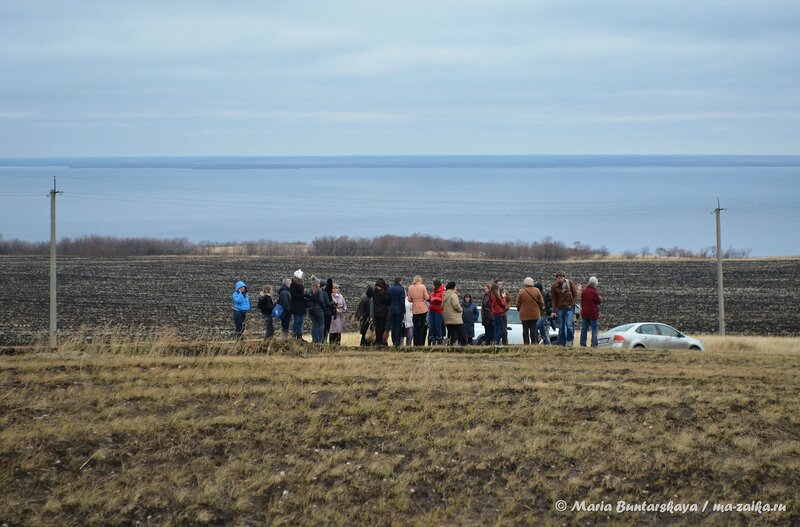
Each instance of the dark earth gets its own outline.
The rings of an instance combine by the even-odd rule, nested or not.
[[[605,301],[601,309],[601,329],[633,321],[660,321],[690,334],[717,332],[716,261],[685,260],[546,262],[447,259],[322,257],[238,257],[192,256],[188,257],[60,258],[58,265],[59,332],[64,336],[114,330],[143,337],[172,327],[182,339],[232,338],[231,294],[236,280],[243,279],[251,287],[253,309],[248,335],[255,337],[263,326],[255,306],[258,290],[266,283],[276,287],[297,268],[321,278],[331,277],[341,285],[352,316],[363,290],[378,277],[403,277],[406,286],[417,273],[429,287],[434,278],[457,281],[460,294],[470,293],[479,300],[483,284],[500,277],[514,296],[526,275],[550,285],[557,270],[563,269],[572,280],[585,284],[591,275],[598,276],[600,293]],[[800,277],[800,259],[764,259],[724,261],[726,327],[729,334],[790,336],[800,334],[800,316],[795,306]],[[48,328],[49,264],[48,257],[0,257],[0,344],[23,344],[45,337]],[[355,330],[356,325],[351,319],[348,330]]]

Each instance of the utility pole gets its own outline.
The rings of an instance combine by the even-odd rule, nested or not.
[[[716,218],[716,235],[717,255],[718,307],[719,335],[724,337],[725,333],[724,299],[723,284],[722,255],[721,230],[721,224],[720,213],[723,210],[720,205],[719,198],[717,198],[718,206],[713,212]]]
[[[56,255],[56,196],[63,193],[56,190],[56,178],[54,177],[53,188],[49,194],[51,202],[51,231],[50,254],[50,292],[49,345],[51,350],[57,350],[58,346],[57,339],[57,278]]]

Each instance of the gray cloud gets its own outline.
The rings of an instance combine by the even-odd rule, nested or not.
[[[386,3],[349,0],[342,2],[199,2],[70,2],[0,3],[0,74],[11,81],[0,86],[0,155],[85,155],[203,153],[256,154],[479,152],[511,151],[520,153],[597,151],[600,146],[611,152],[797,152],[800,136],[800,70],[796,52],[800,47],[800,3],[784,1],[677,1],[661,4],[628,0],[599,1],[459,1]],[[247,134],[280,139],[269,142],[240,141]],[[723,123],[727,141],[714,140],[711,133]]]

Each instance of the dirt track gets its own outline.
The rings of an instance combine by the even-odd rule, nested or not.
[[[390,281],[397,274],[409,282],[413,275],[420,274],[428,286],[435,277],[458,282],[460,292],[480,295],[482,283],[503,277],[509,290],[515,292],[526,275],[550,282],[556,270],[564,268],[574,280],[585,283],[590,275],[598,276],[605,303],[602,309],[602,328],[636,320],[656,320],[671,324],[688,333],[716,332],[716,266],[714,261],[623,261],[552,263],[418,259],[358,258],[315,258],[203,257],[64,258],[59,261],[59,329],[66,335],[83,330],[114,325],[133,333],[144,333],[168,326],[175,327],[181,337],[228,336],[232,333],[230,298],[236,279],[246,280],[254,294],[265,282],[275,286],[298,267],[322,277],[332,276],[342,287],[352,313],[363,290],[380,275]],[[729,261],[724,264],[727,324],[729,333],[787,335],[800,335],[800,316],[793,305],[800,282],[800,259],[780,260]],[[0,343],[23,343],[46,333],[48,324],[48,259],[44,257],[1,257],[0,268]],[[255,320],[248,330],[254,335],[260,330],[262,321]],[[261,316],[254,310],[251,321]]]

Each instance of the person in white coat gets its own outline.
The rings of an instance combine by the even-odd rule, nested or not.
[[[341,334],[346,332],[346,322],[347,304],[338,284],[334,283],[332,285],[332,301],[336,304],[335,314],[331,320],[329,339],[330,344],[337,345],[341,343]]]
[[[413,343],[414,331],[413,320],[412,303],[406,295],[405,303],[404,326],[404,332],[406,340],[406,346],[411,346]]]

